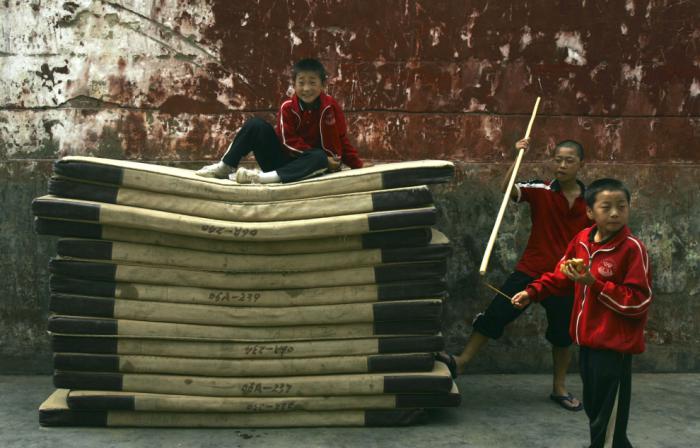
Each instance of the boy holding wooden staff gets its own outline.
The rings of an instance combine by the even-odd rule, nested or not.
[[[487,309],[475,317],[473,324],[474,330],[461,354],[456,356],[441,354],[442,360],[448,364],[455,375],[463,369],[490,338],[497,339],[502,336],[505,326],[517,318],[525,310],[514,307],[509,298],[544,273],[552,270],[563,254],[571,238],[591,223],[586,214],[586,204],[584,198],[585,186],[576,178],[583,164],[584,151],[581,144],[572,140],[565,140],[557,144],[554,151],[553,162],[554,179],[549,181],[534,180],[516,183],[510,198],[517,202],[530,203],[532,227],[526,249],[514,271],[500,288],[506,297],[500,294],[495,295]],[[573,299],[570,295],[566,297],[552,297],[541,302],[547,313],[548,326],[545,336],[552,345],[553,367],[553,386],[550,398],[567,410],[577,411],[582,409],[582,404],[567,391],[565,383],[566,374],[571,358],[569,347],[572,342],[568,330]],[[502,188],[505,194],[513,170],[514,164],[503,179]],[[516,142],[516,149],[528,150],[529,138]]]

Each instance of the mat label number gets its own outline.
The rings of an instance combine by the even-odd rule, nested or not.
[[[281,345],[273,344],[269,345],[259,344],[253,345],[246,345],[245,350],[246,355],[257,356],[269,355],[271,354],[278,355],[281,357],[294,352],[294,347],[289,345]]]
[[[257,394],[286,394],[290,392],[293,386],[288,383],[275,383],[269,384],[258,382],[252,381],[254,382],[249,382],[242,385],[241,388],[242,393],[246,395]]]
[[[222,226],[210,225],[205,224],[200,227],[201,231],[208,234],[223,235],[231,235],[235,237],[241,238],[246,237],[255,237],[258,233],[258,229],[252,229],[243,227],[239,227],[227,228]]]
[[[249,303],[255,303],[261,298],[261,293],[257,292],[241,292],[219,291],[213,291],[209,293],[208,299],[213,302],[218,303],[242,302]]]

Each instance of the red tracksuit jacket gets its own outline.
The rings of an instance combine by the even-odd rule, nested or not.
[[[578,345],[598,349],[606,349],[624,353],[636,354],[644,351],[644,328],[646,324],[648,308],[652,300],[651,275],[648,256],[645,246],[633,236],[626,226],[611,240],[603,244],[592,242],[590,237],[595,225],[580,232],[569,244],[565,254],[553,272],[544,274],[525,288],[533,301],[541,301],[550,295],[563,296],[569,295],[574,287],[574,303],[570,324],[570,335]],[[592,286],[572,281],[559,271],[560,262],[572,258],[582,258],[596,280]]]
[[[320,93],[320,108],[316,110],[302,110],[297,95],[286,101],[281,106],[277,118],[276,131],[282,145],[289,154],[294,156],[306,150],[313,148],[323,148],[329,156],[340,158],[342,162],[352,168],[361,168],[364,164],[359,157],[356,149],[351,145],[347,136],[347,127],[344,115],[340,106],[331,96]]]

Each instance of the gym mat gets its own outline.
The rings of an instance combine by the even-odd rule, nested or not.
[[[453,384],[448,367],[436,361],[432,372],[388,373],[374,373],[326,375],[262,377],[215,377],[180,375],[142,374],[98,372],[54,371],[54,387],[69,389],[140,392],[187,395],[222,396],[307,396],[330,395],[366,395],[404,393],[449,393]]]
[[[351,251],[286,255],[252,255],[228,254],[113,241],[77,239],[62,239],[58,241],[57,252],[60,257],[113,261],[119,263],[131,263],[167,266],[175,266],[201,270],[231,272],[294,272],[338,269],[363,266],[372,266],[389,263],[435,260],[445,259],[450,255],[451,247],[445,237],[440,241],[435,241],[426,246],[414,248],[368,249]]]
[[[52,274],[103,281],[109,281],[208,288],[250,290],[265,290],[295,288],[308,288],[387,283],[405,281],[430,280],[441,280],[446,272],[446,264],[445,260],[420,262],[384,264],[372,267],[362,267],[310,272],[272,273],[248,273],[236,274],[160,266],[115,263],[109,262],[68,260],[59,258],[50,260],[49,269]]]
[[[90,318],[56,315],[48,318],[48,330],[53,333],[64,335],[101,335],[125,337],[165,339],[255,341],[346,339],[364,338],[382,335],[434,335],[440,332],[441,320],[396,321],[364,323],[320,325],[261,327],[244,327],[201,325],[116,319]]]
[[[436,222],[436,211],[434,207],[428,207],[356,214],[330,217],[271,222],[242,222],[212,219],[148,209],[72,199],[67,199],[48,195],[33,199],[32,211],[38,217],[84,221],[123,227],[167,232],[176,234],[222,240],[247,241],[273,241],[303,239],[362,234],[373,231],[430,226]]]
[[[401,248],[425,246],[431,241],[436,240],[436,231],[426,227],[374,232],[357,235],[344,235],[332,237],[281,241],[225,241],[166,233],[167,229],[156,231],[105,225],[87,222],[35,217],[35,230],[38,234],[108,240],[172,247],[211,252],[237,254],[272,254],[276,255],[291,254],[316,253],[381,248]]]
[[[287,201],[240,203],[242,202],[219,201],[175,195],[115,186],[78,182],[61,178],[52,178],[49,184],[49,194],[59,197],[122,205],[222,220],[249,222],[283,221],[345,215],[390,210],[416,208],[432,204],[432,195],[426,186],[318,197]]]
[[[191,170],[130,161],[76,156],[69,156],[57,161],[54,166],[54,173],[62,177],[177,195],[230,201],[251,202],[288,200],[367,191],[373,191],[419,185],[449,182],[454,174],[454,164],[447,161],[433,160],[415,161],[381,164],[354,170],[347,170],[285,184],[253,184],[241,185],[229,180],[205,178],[198,176]]]
[[[367,322],[440,319],[442,311],[442,301],[438,299],[430,299],[374,303],[364,303],[294,307],[224,307],[205,305],[179,304],[53,293],[50,298],[49,311],[61,315],[107,318],[161,322],[184,323],[206,325],[241,326],[249,327],[360,323]]]
[[[315,411],[300,411],[257,413],[248,412],[238,413],[226,413],[146,412],[122,411],[76,411],[69,408],[67,403],[68,389],[58,389],[39,407],[39,421],[41,426],[49,427],[62,426],[117,427],[158,427],[199,428],[267,428],[278,427],[351,426],[404,426],[413,424],[424,423],[427,417],[423,409]]]
[[[55,353],[53,357],[54,369],[62,371],[77,371],[149,374],[187,375],[226,377],[277,377],[284,376],[395,372],[415,372],[432,371],[434,363],[434,355],[429,353],[417,353],[403,354],[339,356],[280,359],[234,359],[190,358],[158,356]]]
[[[424,298],[443,298],[446,293],[446,283],[442,280],[408,281],[374,284],[316,288],[270,290],[212,289],[180,286],[157,285],[72,278],[61,275],[50,275],[50,288],[52,292],[93,296],[176,303],[186,303],[208,305],[247,307],[276,307],[375,302],[419,299]]]
[[[444,348],[444,340],[441,335],[425,336],[385,337],[357,339],[308,341],[282,341],[243,343],[219,341],[199,341],[144,339],[109,337],[71,336],[51,335],[52,352],[127,355],[145,355],[199,358],[238,359],[271,359],[331,356],[341,353],[348,355],[364,355],[421,352],[438,352]]]
[[[305,410],[310,411],[369,409],[421,408],[456,407],[461,403],[461,395],[455,383],[448,394],[390,394],[376,395],[297,397],[210,397],[106,391],[89,391],[71,390],[67,396],[68,408],[75,410],[116,410],[148,412],[272,412]]]

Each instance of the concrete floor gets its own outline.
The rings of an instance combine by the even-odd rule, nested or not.
[[[303,447],[422,447],[426,448],[453,447],[586,447],[588,438],[587,420],[583,412],[574,413],[562,410],[547,399],[550,377],[546,375],[466,375],[457,381],[464,396],[461,408],[432,411],[428,425],[405,428],[332,428],[232,430],[67,428],[41,428],[38,424],[37,406],[53,391],[50,376],[0,376],[0,448],[62,447],[78,448],[113,447],[264,447],[268,448],[298,446]],[[700,446],[700,421],[696,407],[700,382],[700,374],[638,374],[633,377],[632,411],[629,434],[634,447],[667,447]],[[580,380],[573,374],[569,381],[573,393],[580,397]]]

